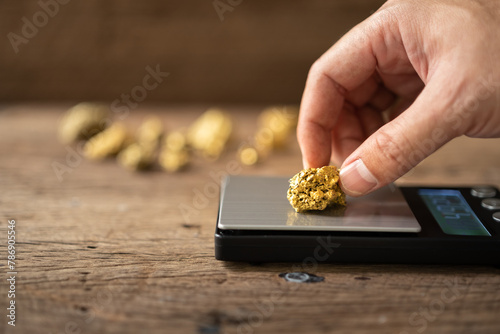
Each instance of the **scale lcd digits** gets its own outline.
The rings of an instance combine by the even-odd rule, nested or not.
[[[296,213],[287,200],[288,178],[270,177],[231,176],[226,179],[221,188],[220,204],[215,236],[215,255],[218,260],[229,261],[266,262],[300,262],[312,257],[318,262],[406,263],[500,264],[500,194],[497,188],[489,186],[467,187],[400,187],[390,185],[359,198],[347,197],[347,207],[335,206],[323,211]]]

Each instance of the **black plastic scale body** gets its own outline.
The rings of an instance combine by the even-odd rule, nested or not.
[[[390,263],[467,264],[500,265],[500,194],[497,188],[489,186],[467,187],[398,187],[390,185],[360,198],[347,198],[347,208],[334,208],[320,212],[296,213],[285,198],[288,185],[288,178],[260,177],[240,177],[227,177],[221,188],[221,197],[215,237],[215,255],[218,260],[229,261],[265,262]]]

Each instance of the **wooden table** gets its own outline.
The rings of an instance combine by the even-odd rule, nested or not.
[[[307,271],[325,277],[324,282],[313,284],[289,283],[277,275],[293,270],[294,265],[288,263],[256,265],[218,262],[214,258],[213,237],[218,204],[212,173],[224,174],[235,157],[234,146],[218,163],[197,162],[184,173],[170,174],[157,170],[134,174],[123,169],[113,161],[90,162],[68,153],[72,149],[59,143],[56,134],[59,117],[68,106],[13,105],[1,107],[0,116],[0,248],[1,252],[0,333],[264,333],[498,333],[500,329],[500,269],[491,267],[421,265],[320,265]],[[500,141],[460,138],[446,146],[401,179],[401,183],[471,184],[488,183],[500,186]],[[125,121],[135,125],[148,113],[161,115],[168,130],[187,125],[205,109],[201,106],[152,106],[135,109]],[[276,153],[257,167],[239,167],[231,171],[241,174],[292,175],[301,168],[300,152],[295,142],[286,151]],[[7,277],[7,228],[9,219],[16,219],[16,327],[7,325],[8,290]],[[245,140],[254,131],[258,107],[227,107],[233,112],[237,129],[235,143]],[[53,169],[54,161],[70,167],[60,182]]]

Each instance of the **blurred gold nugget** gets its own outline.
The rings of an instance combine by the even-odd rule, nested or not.
[[[90,103],[80,103],[69,109],[62,118],[59,128],[59,137],[61,141],[66,144],[72,143],[80,139],[88,139],[106,128],[106,120],[108,120],[109,110],[108,106],[102,104]]]
[[[137,130],[136,138],[136,142],[131,144],[121,151],[117,157],[118,162],[124,167],[130,170],[134,171],[147,169],[155,162],[156,154],[162,136],[164,131],[163,125],[161,121],[158,117],[153,116],[146,118]]]
[[[224,112],[218,109],[213,108],[208,110],[195,121],[188,130],[187,137],[188,144],[206,158],[212,160],[217,160],[225,148],[232,131],[232,122],[229,116]]]
[[[294,209],[298,212],[302,212],[312,210],[323,210],[335,204],[346,206],[345,195],[338,183],[339,179],[339,170],[334,166],[326,166],[319,168],[309,168],[301,171],[290,179],[290,185],[287,194],[287,198]]]
[[[157,146],[162,137],[164,133],[164,129],[162,121],[157,117],[153,116],[149,117],[142,123],[137,132],[137,142],[143,144],[155,145]]]
[[[256,164],[259,160],[259,154],[258,150],[254,147],[248,145],[244,145],[239,149],[238,153],[238,157],[241,163],[245,165],[250,166]]]
[[[125,126],[121,123],[115,123],[108,128],[90,139],[84,146],[84,154],[88,159],[95,160],[100,160],[110,156],[116,155],[133,141]]]
[[[161,154],[159,160],[160,165],[167,171],[172,172],[176,172],[182,169],[187,166],[190,160],[190,156],[188,150],[181,150],[177,151],[173,150],[164,150]]]
[[[138,143],[133,143],[120,152],[117,157],[118,162],[124,167],[130,170],[134,171],[146,169],[150,167],[154,163],[155,159],[157,146],[153,145],[144,144]]]
[[[159,161],[160,165],[166,170],[170,172],[175,172],[180,170],[187,166],[190,161],[190,154],[188,146],[187,141],[186,135],[181,131],[173,131],[165,138],[162,150],[160,154]]]
[[[256,131],[256,133],[254,137],[254,145],[255,147],[262,156],[265,157],[274,149],[274,140],[275,136],[273,132],[268,128],[261,128]]]
[[[260,131],[269,131],[273,136],[266,136],[261,134],[260,139],[265,143],[272,146],[273,149],[285,147],[290,134],[294,131],[297,124],[298,116],[298,108],[293,106],[284,106],[282,107],[271,107],[264,110],[259,117],[259,125]],[[270,140],[270,144],[266,142]]]
[[[164,144],[164,148],[170,150],[177,151],[181,150],[188,149],[188,145],[186,135],[182,130],[177,130],[179,131],[174,131],[168,134],[168,135],[165,139]]]
[[[263,110],[258,119],[258,127],[251,145],[245,145],[238,153],[238,157],[241,163],[248,165],[253,165],[265,158],[274,150],[285,147],[290,136],[294,131],[297,123],[298,115],[298,108],[291,106],[285,106],[283,107],[270,107]]]

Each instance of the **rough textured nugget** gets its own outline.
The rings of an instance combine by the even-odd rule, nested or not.
[[[302,212],[312,210],[323,210],[332,205],[346,205],[345,199],[345,195],[338,183],[339,179],[339,170],[334,166],[327,166],[319,168],[310,168],[303,170],[290,179],[290,186],[287,193],[287,198],[294,209],[298,212]]]

